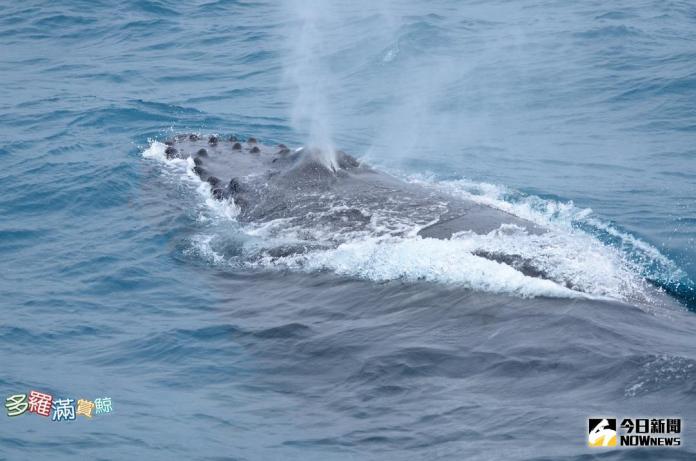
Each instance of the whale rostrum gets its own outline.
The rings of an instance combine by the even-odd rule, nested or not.
[[[167,140],[166,154],[168,158],[192,158],[195,165],[193,170],[200,179],[209,183],[213,197],[220,200],[232,199],[239,208],[238,221],[259,223],[279,219],[302,219],[315,224],[334,227],[335,231],[356,230],[367,225],[375,213],[395,217],[393,221],[387,220],[384,231],[396,235],[417,229],[417,234],[423,237],[446,239],[458,232],[469,231],[484,235],[506,224],[515,225],[531,233],[542,233],[545,229],[501,210],[462,198],[454,197],[434,189],[407,182],[372,168],[339,149],[328,157],[318,149],[303,147],[293,151],[283,144],[273,146],[262,144],[253,137],[241,142],[236,136],[202,136],[195,134],[182,134]],[[399,216],[414,224],[414,228],[398,229],[388,225],[398,221]]]

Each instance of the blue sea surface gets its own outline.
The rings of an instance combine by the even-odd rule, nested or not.
[[[3,397],[36,390],[71,399],[112,397],[113,413],[65,422],[30,414],[0,418],[0,458],[189,459],[590,459],[599,450],[586,447],[587,417],[683,417],[682,448],[606,450],[608,459],[694,459],[696,455],[696,32],[696,3],[685,1],[479,1],[393,2],[104,1],[8,2],[0,11],[0,307],[0,393]],[[328,142],[391,174],[472,195],[566,229],[568,238],[557,250],[572,280],[606,301],[519,296],[471,282],[466,267],[459,267],[464,285],[432,276],[403,280],[347,260],[340,271],[247,268],[220,263],[201,238],[226,228],[209,226],[210,209],[187,181],[142,153],[176,133],[251,135],[268,144]],[[635,278],[664,291],[678,307],[637,306],[626,292]],[[418,248],[395,261],[418,275],[423,257]]]

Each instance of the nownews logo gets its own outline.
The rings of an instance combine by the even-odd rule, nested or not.
[[[682,426],[680,418],[624,418],[621,422],[621,435],[617,430],[617,418],[589,418],[588,423],[588,446],[593,447],[617,447],[617,441],[619,446],[632,447],[647,447],[651,446],[676,447],[681,445],[681,435]]]
[[[605,447],[612,447],[616,446],[617,435],[616,428],[616,419],[609,419],[606,418],[602,419],[589,419],[589,425],[588,442],[589,446],[594,447],[604,446]]]

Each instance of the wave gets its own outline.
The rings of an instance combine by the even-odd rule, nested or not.
[[[696,307],[696,283],[673,261],[652,245],[614,224],[601,219],[593,214],[592,209],[576,207],[572,201],[563,202],[527,195],[502,186],[465,180],[439,181],[427,176],[417,175],[408,177],[410,181],[437,188],[453,195],[462,197],[506,211],[516,216],[523,218],[567,236],[566,244],[586,245],[589,250],[608,252],[613,260],[612,266],[621,267],[626,274],[633,274],[669,293],[690,307]],[[596,264],[590,267],[599,271],[601,267]]]
[[[269,270],[322,271],[380,282],[399,280],[453,284],[474,290],[526,297],[550,297],[612,299],[643,305],[660,303],[659,290],[674,294],[685,289],[693,291],[693,284],[678,266],[654,247],[617,227],[594,216],[591,209],[578,208],[571,202],[564,202],[529,196],[502,186],[466,180],[440,180],[432,176],[416,175],[401,177],[406,181],[450,195],[500,209],[518,217],[535,223],[550,231],[538,236],[514,225],[505,225],[485,235],[460,231],[447,240],[420,237],[417,232],[430,223],[413,221],[407,216],[394,216],[386,209],[361,210],[362,204],[346,204],[338,197],[327,197],[333,201],[328,212],[336,219],[370,219],[370,225],[356,232],[349,227],[339,232],[329,226],[323,227],[321,217],[292,218],[250,223],[237,223],[239,209],[232,198],[221,201],[213,199],[209,185],[192,172],[194,165],[192,159],[166,159],[166,144],[153,140],[141,155],[163,162],[167,173],[188,184],[196,194],[197,219],[203,229],[191,238],[186,253],[218,266]]]

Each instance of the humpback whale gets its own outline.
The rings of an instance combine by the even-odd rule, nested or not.
[[[455,270],[477,271],[482,259],[500,266],[485,266],[477,276],[485,280],[492,271],[501,270],[503,279],[494,290],[525,293],[524,288],[508,288],[507,280],[513,280],[510,286],[523,286],[518,277],[529,277],[556,286],[548,291],[565,297],[570,293],[623,299],[643,304],[666,298],[616,255],[597,242],[573,239],[568,249],[569,240],[544,224],[523,219],[497,207],[437,188],[401,179],[381,171],[340,150],[329,152],[310,147],[292,149],[283,144],[267,145],[252,137],[244,139],[234,136],[179,134],[157,144],[157,157],[186,162],[189,174],[199,179],[211,200],[231,204],[235,211],[234,220],[250,235],[271,236],[272,244],[251,257],[282,261],[327,250],[337,250],[357,242],[417,241],[440,242],[458,249],[449,267],[435,267],[446,272],[445,278]],[[371,254],[360,253],[361,264],[371,264]],[[442,256],[449,257],[441,245],[435,245]],[[426,267],[433,266],[421,258]]]
[[[545,231],[537,225],[501,210],[406,182],[374,169],[342,151],[333,152],[327,161],[327,154],[317,149],[305,147],[293,150],[282,144],[275,146],[262,145],[253,137],[241,143],[235,135],[224,141],[215,136],[205,138],[195,134],[177,136],[165,142],[167,158],[193,159],[195,175],[210,184],[212,196],[219,200],[231,198],[240,209],[238,219],[243,222],[260,222],[290,218],[315,219],[334,227],[334,231],[357,230],[367,225],[374,209],[395,216],[399,215],[415,223],[420,236],[442,239],[450,238],[456,232],[469,231],[481,234],[488,233],[506,224],[520,227],[531,233],[539,233]],[[337,198],[346,206],[335,210],[336,201],[328,197]],[[395,228],[383,231],[400,233]]]

